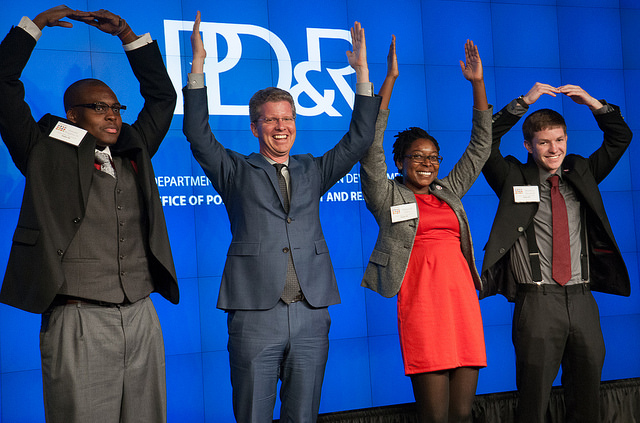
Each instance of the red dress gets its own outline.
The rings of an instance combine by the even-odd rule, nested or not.
[[[420,213],[419,225],[408,265],[398,297],[398,320],[400,341],[406,375],[463,367],[486,367],[486,358],[483,329],[479,303],[470,270],[460,248],[459,222],[453,210],[444,202],[431,194],[415,195]]]

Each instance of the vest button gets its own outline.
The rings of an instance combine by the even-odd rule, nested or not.
[[[287,247],[283,248],[283,253],[287,253],[289,252],[289,248]]]
[[[287,223],[291,223],[292,221],[293,220],[289,217],[288,216],[286,221]]]
[[[75,219],[74,217],[73,223],[78,223],[82,220],[81,219],[80,217],[76,217]]]
[[[64,251],[62,249],[58,249],[57,252],[58,255],[61,256],[63,255]]]

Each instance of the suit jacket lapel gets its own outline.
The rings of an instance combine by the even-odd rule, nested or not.
[[[258,153],[253,153],[247,157],[247,161],[254,166],[263,170],[264,171],[281,203],[284,209],[283,199],[280,190],[275,167],[267,161],[265,157]],[[291,168],[289,168],[290,176],[291,174]],[[290,164],[291,166],[291,159]]]

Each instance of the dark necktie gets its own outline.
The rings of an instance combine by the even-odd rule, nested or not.
[[[278,163],[274,164],[276,169],[279,187],[281,193],[283,198],[283,207],[288,214],[290,205],[288,191],[285,178],[283,174],[282,175],[282,170],[286,165]]]
[[[95,162],[100,164],[101,171],[106,173],[115,178],[116,178],[115,170],[111,162],[110,156],[108,154],[98,150],[95,150]]]
[[[292,254],[289,246],[282,251],[289,254],[285,286],[281,296],[282,301],[288,304],[302,299],[303,297],[293,263]],[[285,166],[284,164],[276,163],[275,166],[277,173],[279,188],[283,198],[283,206],[287,214],[289,212],[290,206],[288,191],[285,178],[281,171]]]
[[[566,204],[564,199],[559,190],[559,175],[553,175],[546,180],[551,184],[550,192],[552,211],[552,278],[559,284],[563,286],[571,279],[571,261],[570,242]]]

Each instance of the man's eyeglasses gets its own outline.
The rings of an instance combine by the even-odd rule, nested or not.
[[[415,154],[407,155],[403,156],[410,159],[415,163],[424,163],[428,161],[429,162],[434,165],[439,164],[442,162],[443,158],[442,156],[432,155],[426,155],[418,153],[413,153]]]
[[[78,104],[71,107],[81,107],[93,109],[96,113],[101,114],[106,114],[109,108],[113,111],[114,114],[119,115],[126,110],[126,106],[117,103],[112,105],[107,104],[102,102],[94,102],[96,103],[84,104]]]
[[[286,117],[278,118],[260,118],[256,120],[258,121],[262,121],[263,124],[268,125],[273,125],[277,123],[279,121],[283,124],[290,124],[294,122],[295,122],[295,118],[290,116]]]

